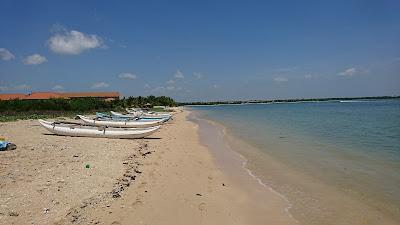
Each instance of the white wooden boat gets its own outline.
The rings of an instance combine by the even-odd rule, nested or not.
[[[98,120],[87,117],[80,115],[76,115],[87,124],[94,126],[99,126],[120,127],[131,127],[142,128],[156,126],[161,124],[165,121],[163,119],[153,120],[140,121],[134,120],[133,121],[129,120]]]
[[[130,109],[125,109],[128,114],[129,112],[129,114],[137,117],[142,115],[143,113],[143,111],[139,109],[129,108]]]
[[[160,117],[166,117],[171,118],[172,116],[172,114],[168,113],[163,113],[148,111],[150,112],[145,112],[141,110],[136,109],[132,109],[126,108],[128,109],[125,109],[128,113],[139,117],[147,117],[151,118]]]
[[[130,114],[124,114],[112,111],[109,112],[115,117],[120,118],[137,119],[138,121],[153,120],[157,119],[161,119],[165,121],[169,120],[171,117],[171,115],[163,115],[165,116],[157,115],[153,114],[149,115],[141,113],[139,116],[138,113]]]
[[[137,138],[143,138],[152,134],[160,128],[160,126],[151,127],[147,128],[124,128],[102,127],[96,127],[84,125],[75,123],[51,122],[39,119],[39,123],[47,130],[55,134],[59,135],[68,136],[91,137],[116,138],[130,139]]]
[[[150,112],[146,113],[143,113],[141,117],[142,118],[166,118],[168,119],[172,117],[172,115],[168,113],[161,113]]]
[[[135,112],[135,114],[124,114],[112,111],[110,111],[111,115],[122,118],[131,118],[133,119],[138,118],[138,114],[137,116]]]

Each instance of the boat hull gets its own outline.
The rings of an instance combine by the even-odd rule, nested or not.
[[[111,111],[110,111],[113,117],[124,119],[133,119],[137,118],[138,120],[136,121],[141,121],[158,120],[164,120],[164,122],[169,120],[171,117],[171,115],[167,114],[163,116],[152,114],[143,114],[138,116],[137,114],[122,114],[117,112]]]
[[[127,120],[123,121],[113,120],[96,120],[80,115],[78,115],[79,118],[87,124],[94,126],[107,126],[112,127],[139,128],[143,128],[156,126],[161,124],[166,121],[162,119],[160,120],[140,121],[131,121]]]
[[[50,132],[58,135],[67,136],[85,137],[104,138],[129,139],[143,138],[148,136],[152,134],[158,130],[161,127],[159,126],[141,129],[135,128],[113,128],[101,127],[103,128],[97,127],[86,127],[77,125],[59,124],[55,124],[55,123],[43,120],[39,120],[39,122],[44,128]]]
[[[170,117],[168,118],[172,117],[172,114],[168,113],[152,112],[144,112],[140,110],[140,111],[137,110],[125,109],[129,114],[137,116],[148,117]]]

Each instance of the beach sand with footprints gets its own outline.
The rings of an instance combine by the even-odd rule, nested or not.
[[[233,179],[222,172],[207,148],[199,142],[198,125],[187,120],[188,112],[178,107],[174,115],[174,119],[163,125],[159,131],[145,139],[134,139],[130,140],[97,138],[56,136],[43,129],[35,120],[0,123],[0,134],[18,146],[17,150],[0,152],[0,224],[175,224],[295,224],[294,220],[285,212],[286,202],[272,192],[266,191],[262,194],[263,201],[254,199],[254,195]]]

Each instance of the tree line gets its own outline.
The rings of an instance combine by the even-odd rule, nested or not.
[[[26,112],[33,111],[37,112],[44,111],[70,111],[79,112],[98,111],[103,110],[103,111],[119,109],[123,109],[129,107],[151,107],[156,105],[167,106],[176,106],[175,102],[172,98],[165,96],[153,96],[141,97],[143,96],[134,97],[130,96],[130,97],[119,99],[112,101],[105,101],[101,99],[89,97],[87,98],[59,99],[30,100],[4,100],[0,101],[0,113],[7,113]]]

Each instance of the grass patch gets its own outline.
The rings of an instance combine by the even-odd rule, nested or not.
[[[55,112],[51,111],[35,112],[37,111],[32,112],[28,111],[29,112],[12,112],[6,113],[4,112],[0,113],[0,122],[7,122],[21,120],[34,120],[41,119],[58,118],[63,117],[74,118],[78,114],[83,114],[94,113],[92,112]]]

